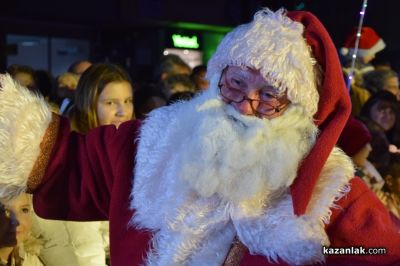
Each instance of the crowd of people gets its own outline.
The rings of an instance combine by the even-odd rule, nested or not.
[[[325,262],[329,265],[400,265],[400,94],[398,74],[387,64],[374,66],[371,61],[386,45],[370,26],[362,29],[356,63],[352,64],[356,32],[351,33],[341,52],[341,62],[328,33],[316,17],[307,12],[272,11],[264,9],[256,13],[252,22],[238,27],[225,37],[207,66],[201,65],[192,69],[177,55],[164,55],[154,70],[153,82],[145,82],[131,76],[123,67],[114,64],[84,60],[73,62],[66,72],[58,76],[23,65],[11,65],[0,79],[0,167],[0,265],[221,265],[311,265]],[[338,248],[361,247],[386,249],[382,255],[365,255],[327,256],[321,247]],[[349,90],[344,86],[349,78]]]
[[[352,32],[345,42],[345,52],[342,51],[343,59],[343,69],[344,75],[349,83],[350,94],[352,103],[352,116],[349,120],[343,132],[338,144],[353,160],[357,168],[357,174],[365,180],[368,185],[376,194],[390,211],[394,217],[394,221],[399,225],[400,213],[400,191],[397,184],[400,180],[397,171],[400,153],[398,148],[400,144],[400,107],[399,103],[400,99],[399,77],[396,71],[392,69],[389,61],[381,60],[374,60],[385,48],[385,43],[372,27],[363,27],[359,39],[359,49],[355,51],[356,31]],[[354,53],[357,57],[353,65],[352,78],[348,78]]]

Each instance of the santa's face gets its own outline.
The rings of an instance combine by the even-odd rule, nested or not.
[[[252,209],[256,208],[252,203],[257,202],[257,208],[262,208],[270,194],[278,190],[285,189],[292,183],[297,173],[297,169],[301,160],[308,152],[315,140],[317,128],[303,106],[289,102],[285,93],[280,93],[263,78],[259,72],[252,69],[235,66],[230,66],[217,78],[211,80],[210,89],[198,99],[194,112],[187,112],[181,120],[183,138],[179,140],[181,149],[177,151],[179,164],[178,175],[201,195],[207,197],[214,195],[219,195],[225,200],[237,204],[251,201]]]
[[[232,66],[228,66],[223,71],[218,85],[223,101],[233,106],[240,114],[252,116],[256,116],[260,118],[264,118],[271,119],[282,115],[289,105],[290,103],[286,96],[286,92],[282,93],[278,92],[278,89],[276,88],[261,75],[260,71],[246,67]]]

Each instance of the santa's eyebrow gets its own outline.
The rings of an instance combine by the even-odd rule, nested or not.
[[[238,78],[242,79],[246,81],[249,80],[249,75],[245,72],[238,70],[233,70],[229,73],[229,77],[231,78],[235,77],[233,78]]]
[[[261,90],[267,90],[271,91],[278,92],[278,89],[271,83],[267,82],[261,86],[260,87]]]

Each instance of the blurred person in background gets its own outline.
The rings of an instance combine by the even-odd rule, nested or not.
[[[388,54],[385,54],[384,50],[383,52],[377,54],[376,56],[371,62],[375,70],[388,70],[392,69],[392,66],[390,58]]]
[[[69,72],[65,72],[57,77],[57,93],[59,101],[60,107],[60,113],[64,115],[68,112],[71,107],[72,107],[76,89],[79,81],[80,76],[76,74]]]
[[[391,157],[390,148],[390,143],[386,136],[385,132],[381,126],[371,119],[362,117],[359,118],[367,128],[373,138],[370,141],[372,149],[368,157],[368,159],[375,167],[378,170],[388,166]]]
[[[201,65],[194,67],[190,76],[196,87],[196,91],[202,91],[207,89],[209,85],[209,81],[206,78],[207,69],[206,65]]]
[[[81,76],[79,75],[82,75],[84,71],[88,69],[92,64],[89,60],[84,59],[73,62],[70,66],[69,65],[68,72]]]
[[[57,82],[58,87],[65,88],[67,88],[71,90],[76,90],[79,80],[80,76],[76,74],[69,72],[65,72],[57,77]]]
[[[163,79],[161,90],[164,96],[167,100],[168,101],[171,96],[172,95],[176,93],[183,92],[188,92],[195,93],[196,89],[195,84],[190,78],[189,75],[183,74],[178,74],[169,76],[164,80]]]
[[[398,74],[394,71],[390,69],[381,69],[375,70],[365,73],[363,77],[363,83],[364,81],[363,87],[367,89],[372,95],[382,90],[387,91],[391,93],[396,97],[397,101],[400,101],[400,94],[399,81]]]
[[[373,121],[381,127],[390,143],[400,148],[400,140],[399,103],[396,98],[393,94],[387,91],[380,91],[369,98],[362,108],[359,116],[363,119],[369,119]]]
[[[7,69],[7,72],[16,80],[23,86],[28,88],[32,90],[36,90],[35,77],[35,72],[33,68],[29,66],[25,65],[12,64],[14,65],[10,65]]]
[[[363,80],[362,76],[366,73],[375,69],[371,63],[371,62],[375,57],[377,53],[381,51],[386,47],[385,43],[381,37],[377,33],[373,28],[369,27],[362,27],[361,30],[359,39],[358,44],[353,76],[355,83],[358,87],[363,85]],[[343,67],[348,71],[350,70],[353,58],[352,57],[354,52],[357,39],[357,28],[355,27],[348,36],[347,36],[343,46],[340,50],[340,52],[343,57]]]
[[[153,110],[166,105],[166,101],[164,96],[160,90],[155,85],[149,84],[143,83],[145,84],[139,84],[135,90],[134,95],[134,103],[135,117],[138,119],[143,119]]]
[[[372,27],[362,27],[359,39],[355,63],[353,69],[352,67],[353,55],[355,48],[357,37],[357,28],[353,28],[350,34],[347,36],[343,46],[340,50],[342,57],[343,73],[344,71],[346,84],[350,82],[350,93],[352,104],[352,113],[355,117],[359,115],[361,108],[368,99],[371,93],[367,89],[363,87],[363,75],[368,72],[374,70],[374,68],[371,62],[375,57],[376,54],[385,48],[385,44],[381,37],[376,32]],[[350,71],[353,71],[351,80],[349,81],[349,77]]]
[[[396,153],[392,155],[390,162],[387,167],[381,169],[382,174],[385,180],[385,184],[382,189],[382,190],[377,193],[378,197],[386,207],[390,210],[391,214],[395,217],[394,221],[400,226],[400,153]]]
[[[163,56],[158,64],[155,68],[154,75],[155,82],[157,83],[166,79],[170,76],[180,74],[186,75],[190,75],[191,71],[190,67],[182,58],[177,55],[173,54],[169,54],[164,56]]]
[[[61,114],[66,115],[73,104],[73,102],[75,95],[75,90],[80,77],[92,64],[89,60],[78,60],[71,64],[66,72],[57,77],[58,88],[57,91],[59,100],[60,112]]]
[[[363,180],[374,192],[380,190],[384,184],[384,180],[378,171],[372,163],[368,159],[369,156],[373,149],[371,145],[372,136],[367,127],[359,120],[351,116],[347,122],[341,134],[337,144],[348,156],[350,156],[356,168],[355,175],[363,179]]]
[[[168,100],[172,93],[177,91],[171,92],[176,83],[176,89],[181,91],[186,89],[188,83],[190,83],[189,87],[191,87],[193,83],[188,80],[191,73],[191,68],[182,58],[175,54],[169,54],[163,56],[160,61],[156,66],[154,70],[154,83],[156,87],[164,96],[165,101],[169,101]],[[174,78],[175,75],[178,75],[178,78]]]
[[[37,90],[42,94],[45,99],[50,105],[54,113],[59,113],[59,109],[57,93],[56,82],[54,78],[48,71],[44,70],[36,70],[34,73],[35,85]]]

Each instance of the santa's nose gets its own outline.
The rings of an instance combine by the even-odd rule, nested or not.
[[[255,110],[257,102],[253,102],[249,99],[255,99],[258,97],[257,92],[257,90],[253,89],[252,90],[248,90],[246,94],[244,95],[245,97],[242,102],[237,103],[233,103],[234,108],[240,113],[244,115],[256,115]]]
[[[246,99],[239,103],[232,103],[233,106],[240,114],[245,115],[255,115],[254,111],[253,110],[249,101]]]

